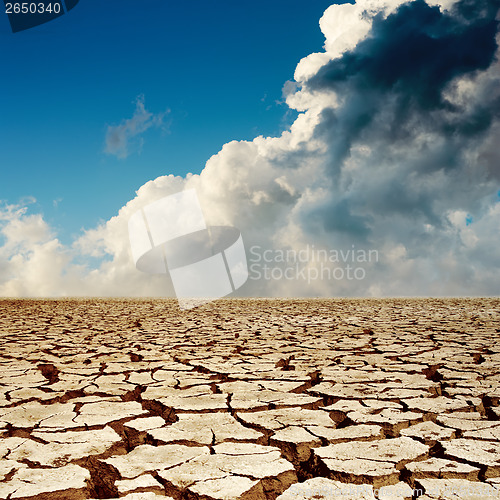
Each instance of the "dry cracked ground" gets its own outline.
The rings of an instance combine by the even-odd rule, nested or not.
[[[0,300],[2,343],[0,349],[0,499],[63,500],[122,498],[130,500],[178,499],[395,499],[500,499],[500,299],[431,300],[223,300],[182,313],[174,300]]]

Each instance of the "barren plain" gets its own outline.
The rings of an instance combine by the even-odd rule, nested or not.
[[[122,498],[129,500],[182,499],[374,499],[500,499],[500,299],[273,300],[245,299],[222,300],[188,311],[180,311],[175,300],[110,300],[106,299],[22,300],[0,300],[1,342],[0,351],[0,499],[63,500]]]

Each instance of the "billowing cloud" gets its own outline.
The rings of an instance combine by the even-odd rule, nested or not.
[[[167,295],[173,291],[166,277],[144,275],[133,268],[128,245],[127,220],[133,212],[152,201],[187,188],[196,188],[208,224],[236,226],[243,234],[251,270],[249,281],[239,290],[242,294],[266,296],[305,296],[498,295],[500,278],[500,158],[497,147],[500,128],[500,64],[498,60],[498,0],[423,1],[359,0],[355,3],[329,6],[319,23],[325,37],[324,51],[304,58],[297,66],[294,84],[286,84],[286,103],[300,113],[292,126],[278,137],[258,137],[251,141],[230,142],[208,161],[200,175],[163,176],[146,183],[116,217],[82,235],[69,250],[61,247],[52,235],[25,245],[52,253],[59,269],[52,281],[52,294],[72,294],[74,282],[81,295]],[[13,219],[3,229],[5,273],[0,293],[33,294],[34,286],[16,265]],[[68,256],[106,258],[98,268],[72,266]],[[42,224],[42,220],[18,212],[16,224]],[[22,262],[36,275],[35,252],[27,253]]]
[[[71,263],[72,259],[67,250],[57,239],[50,228],[40,214],[29,214],[27,207],[12,205],[3,205],[0,211],[0,228],[4,243],[0,248],[0,292],[2,296],[53,296],[63,294],[65,290],[76,295],[79,278],[77,270],[78,266]]]
[[[119,125],[111,125],[107,127],[105,142],[105,152],[123,159],[127,157],[131,153],[131,149],[140,152],[143,142],[141,135],[149,129],[153,127],[161,127],[164,123],[165,115],[169,112],[154,114],[146,110],[144,96],[141,95],[136,98],[136,107],[132,118],[123,120]]]

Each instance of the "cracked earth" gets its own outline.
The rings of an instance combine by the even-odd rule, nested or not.
[[[128,500],[191,499],[299,500],[312,498],[419,500],[500,499],[500,299],[395,300],[221,300],[196,309],[180,312],[175,300],[82,300],[1,300],[0,395],[0,499],[65,500],[123,498]]]

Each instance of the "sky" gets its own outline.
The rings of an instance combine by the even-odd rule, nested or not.
[[[200,173],[208,159],[230,140],[252,139],[258,135],[276,135],[292,122],[293,115],[283,102],[282,87],[291,78],[299,59],[321,48],[324,40],[317,21],[331,2],[319,0],[307,3],[299,0],[256,1],[251,3],[222,0],[199,0],[176,2],[168,0],[81,0],[73,10],[57,19],[26,31],[12,34],[6,15],[0,16],[0,63],[2,68],[0,134],[1,199],[13,204],[32,197],[38,201],[29,210],[38,210],[57,228],[60,239],[67,243],[84,228],[90,228],[114,215],[146,181],[167,174]],[[116,127],[134,116],[138,101],[157,119],[145,124],[145,130],[124,150],[106,146],[108,127]]]
[[[498,296],[500,279],[500,154],[497,147],[500,128],[499,0],[359,0],[355,3],[281,1],[265,2],[191,2],[108,0],[81,0],[74,9],[52,22],[12,34],[6,16],[0,18],[1,61],[0,170],[0,296],[170,296],[176,293],[166,276],[145,274],[133,266],[127,223],[135,212],[165,197],[187,189],[195,189],[208,224],[236,227],[241,233],[247,253],[249,279],[237,292],[244,296]]]

